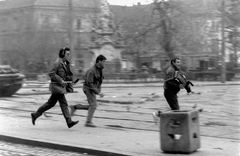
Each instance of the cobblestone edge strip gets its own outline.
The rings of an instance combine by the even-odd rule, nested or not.
[[[50,149],[66,151],[80,153],[86,153],[91,155],[104,156],[131,156],[125,154],[117,153],[106,151],[94,149],[85,148],[81,147],[70,146],[68,145],[64,145],[53,143],[46,142],[42,141],[38,141],[34,140],[26,139],[15,137],[4,135],[0,135],[0,140],[2,141],[19,144],[34,146],[45,148],[49,148]]]

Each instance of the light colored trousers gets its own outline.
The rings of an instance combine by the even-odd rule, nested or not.
[[[85,89],[83,90],[87,98],[89,105],[86,105],[78,104],[74,106],[76,108],[74,109],[79,109],[88,110],[88,113],[86,122],[92,122],[92,119],[95,111],[98,105],[97,104],[96,95],[92,90],[88,89]]]

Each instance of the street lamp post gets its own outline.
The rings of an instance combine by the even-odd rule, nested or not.
[[[225,83],[226,79],[226,71],[225,56],[225,0],[222,0],[221,9],[222,7],[221,12],[221,16],[222,20],[221,23],[222,21],[221,26],[221,35],[222,39],[221,46],[221,59],[222,63],[221,70],[221,82],[224,83]]]

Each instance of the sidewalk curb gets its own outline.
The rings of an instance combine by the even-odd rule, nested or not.
[[[86,153],[91,155],[104,156],[131,156],[129,155],[118,153],[101,150],[86,148],[73,146],[60,144],[47,142],[41,141],[32,140],[28,139],[18,138],[20,137],[15,137],[4,135],[0,135],[0,140],[3,141],[19,144],[22,144],[31,146],[35,146],[44,148],[48,148],[58,150],[73,152],[80,153]]]

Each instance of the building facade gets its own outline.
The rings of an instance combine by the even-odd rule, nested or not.
[[[5,1],[0,1],[0,58],[1,64],[8,64],[20,70],[27,72],[42,72],[46,71],[48,67],[57,56],[59,49],[65,46],[72,48],[73,64],[76,70],[81,70],[88,67],[92,56],[89,49],[91,47],[92,39],[92,32],[97,16],[100,11],[100,2],[97,0],[7,0]],[[71,44],[73,41],[73,47]]]

